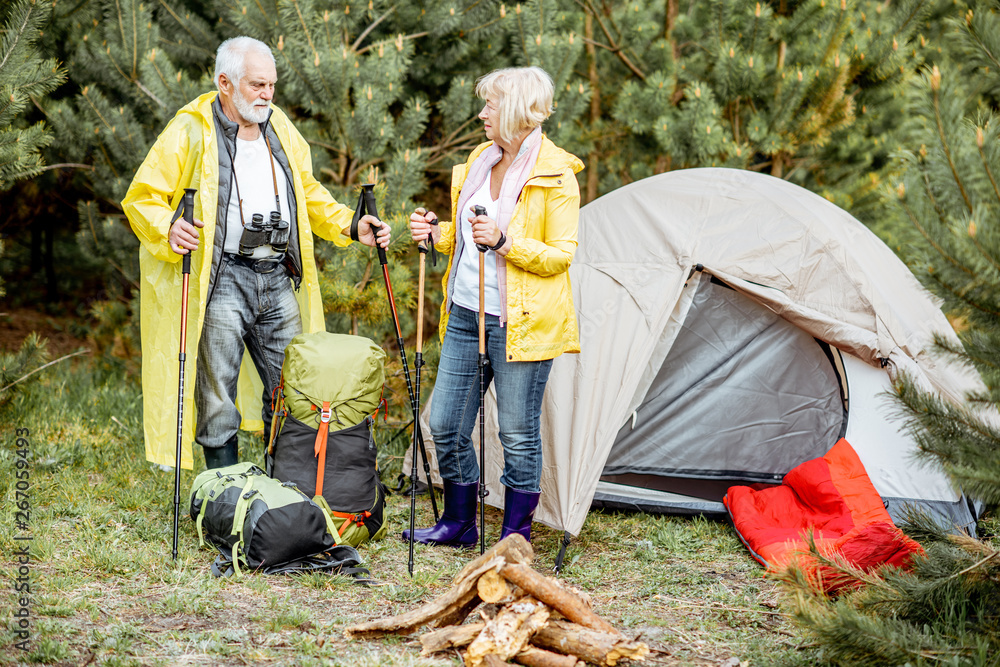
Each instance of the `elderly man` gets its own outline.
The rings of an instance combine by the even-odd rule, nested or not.
[[[195,367],[196,442],[203,447],[208,468],[219,467],[238,462],[237,434],[240,426],[260,429],[256,416],[258,395],[263,425],[271,421],[270,395],[279,382],[285,346],[299,332],[323,330],[324,320],[313,250],[313,233],[338,245],[349,245],[353,210],[336,202],[313,175],[309,146],[282,111],[271,104],[277,79],[273,54],[264,43],[246,36],[226,40],[217,51],[215,81],[218,91],[204,94],[180,110],[160,135],[137,172],[122,204],[132,228],[140,240],[144,423],[147,459],[162,465],[173,465],[176,422],[171,400],[177,377],[176,349],[180,329],[181,257],[192,252],[189,338],[199,343],[186,357]],[[358,240],[368,245],[386,247],[390,240],[389,226],[365,215],[358,224]],[[193,225],[173,216],[185,188],[196,188]],[[275,220],[277,232],[253,234],[254,223]],[[182,466],[192,467],[191,451],[185,448]],[[191,442],[190,421],[186,420],[184,442]],[[254,368],[245,363],[244,347]]]

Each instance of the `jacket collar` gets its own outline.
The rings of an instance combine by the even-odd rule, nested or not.
[[[543,133],[538,158],[530,177],[562,173],[566,168],[570,168],[575,174],[583,170],[584,164],[578,157],[557,146]],[[470,165],[487,149],[493,145],[493,141],[483,143],[473,150],[465,164]]]

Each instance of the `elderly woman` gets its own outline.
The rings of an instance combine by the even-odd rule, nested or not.
[[[579,189],[575,174],[584,168],[581,160],[554,145],[540,130],[552,110],[553,84],[548,74],[536,67],[500,69],[479,79],[475,93],[486,102],[479,115],[488,141],[474,150],[465,164],[454,167],[452,186],[453,221],[436,225],[436,214],[415,212],[409,220],[413,241],[420,242],[432,235],[436,248],[449,255],[440,330],[444,335],[429,422],[445,492],[442,519],[433,527],[415,530],[415,541],[468,548],[477,542],[476,511],[480,470],[471,436],[479,408],[478,356],[479,254],[476,243],[489,248],[485,256],[486,382],[496,382],[499,434],[504,452],[505,507],[501,539],[514,531],[529,539],[532,519],[539,500],[542,457],[540,430],[541,403],[553,357],[580,349],[568,270],[577,245]],[[474,215],[475,206],[483,206],[486,215]]]

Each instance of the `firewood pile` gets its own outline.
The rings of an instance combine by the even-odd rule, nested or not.
[[[651,650],[646,644],[625,636],[593,611],[589,597],[557,580],[540,574],[530,567],[534,554],[530,545],[520,534],[512,534],[466,565],[456,576],[450,589],[433,601],[403,614],[351,626],[344,631],[349,638],[370,638],[391,634],[409,634],[426,625],[433,629],[420,637],[424,655],[456,649],[462,651],[466,667],[494,666],[513,662],[531,667],[581,667],[585,664],[612,667],[624,659],[642,662]],[[464,623],[481,603],[488,603],[479,610],[480,621]],[[495,607],[495,615],[487,612]]]

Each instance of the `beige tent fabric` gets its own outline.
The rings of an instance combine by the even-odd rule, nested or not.
[[[697,266],[822,340],[877,367],[886,359],[890,373],[899,365],[955,402],[983,385],[974,371],[931,356],[933,334],[956,338],[938,303],[887,246],[857,220],[825,199],[780,179],[747,171],[711,168],[674,171],[624,186],[581,209],[580,246],[570,270],[581,338],[581,354],[561,356],[554,361],[544,400],[542,422],[544,458],[541,501],[534,520],[575,535],[581,530],[607,457],[617,433],[638,404],[668,350],[701,274],[693,270]],[[487,398],[487,503],[502,507],[503,489],[499,482],[502,460],[492,391]],[[434,449],[424,420],[425,440]],[[402,472],[410,474],[409,457]]]

